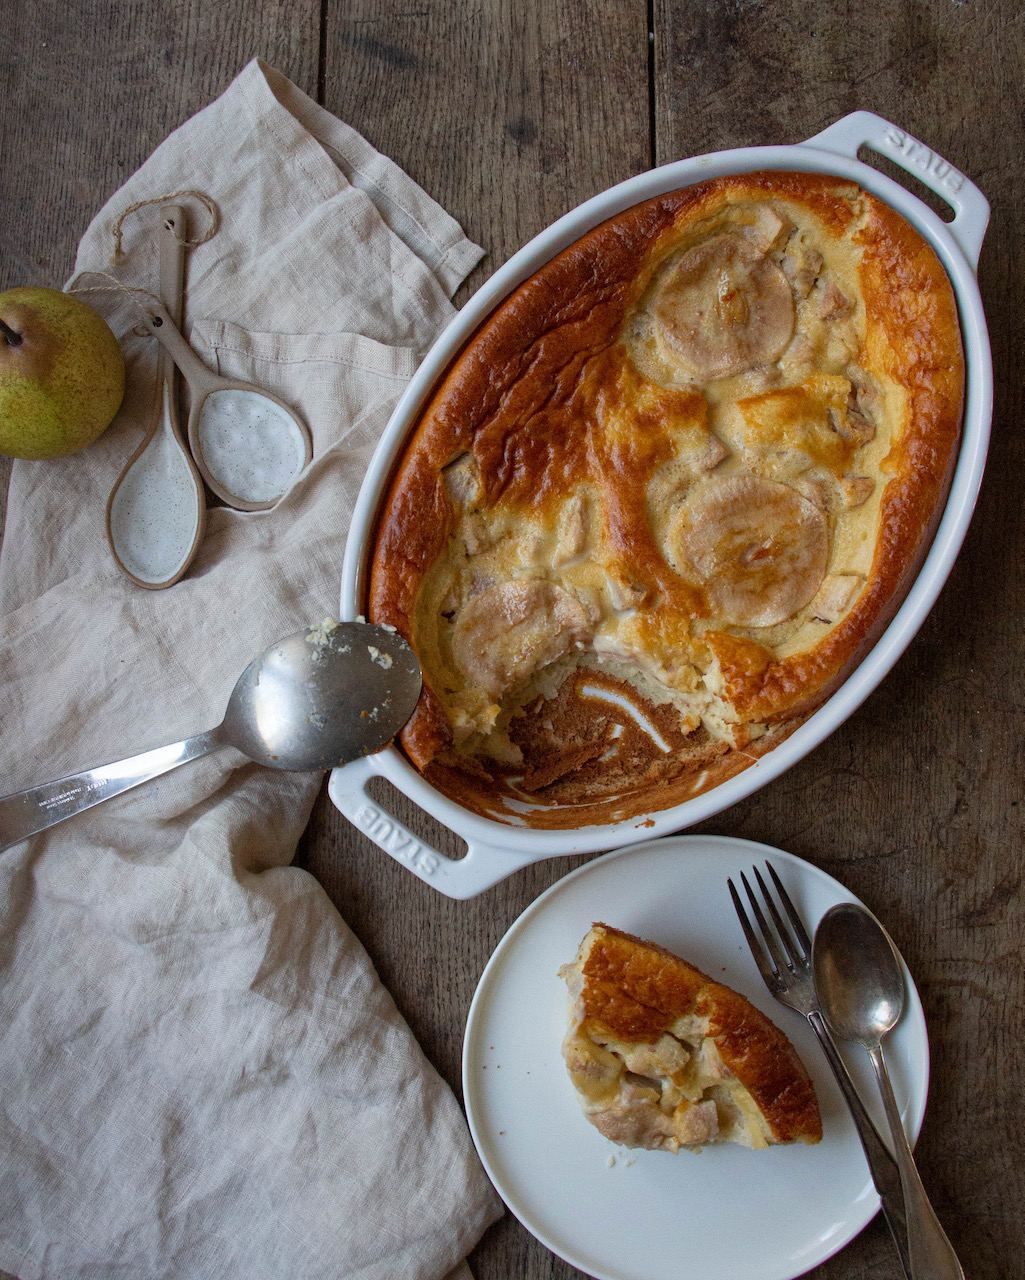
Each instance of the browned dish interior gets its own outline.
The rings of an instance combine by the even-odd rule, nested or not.
[[[368,613],[409,638],[424,668],[424,694],[400,741],[411,761],[443,793],[484,816],[552,829],[618,821],[673,807],[735,775],[790,734],[846,677],[892,618],[928,548],[955,459],[962,403],[963,362],[953,289],[932,249],[902,217],[854,184],[822,174],[765,172],[716,179],[639,204],[592,230],[526,281],[468,342],[422,413],[382,505],[371,565]]]

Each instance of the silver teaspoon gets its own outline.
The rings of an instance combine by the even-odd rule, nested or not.
[[[291,635],[270,646],[247,667],[233,689],[222,724],[185,740],[51,782],[0,799],[0,851],[120,793],[223,746],[233,746],[255,762],[271,768],[295,772],[323,771],[372,753],[390,741],[413,712],[420,693],[421,673],[415,654],[396,633],[363,623],[327,621],[316,627]]]
[[[858,904],[846,903],[829,908],[818,925],[813,944],[814,985],[824,1014],[836,1036],[862,1045],[870,1056],[884,1104],[900,1176],[906,1213],[910,1270],[913,1280],[964,1280],[964,1273],[927,1197],[913,1159],[882,1052],[882,1040],[901,1018],[905,998],[903,975],[887,934],[873,916]]]

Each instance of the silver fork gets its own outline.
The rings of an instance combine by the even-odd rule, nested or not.
[[[780,1002],[806,1017],[814,1030],[849,1107],[906,1276],[911,1277],[905,1211],[898,1167],[868,1114],[822,1014],[814,988],[811,963],[812,945],[802,920],[774,868],[768,861],[765,865],[790,924],[785,921],[757,867],[752,868],[774,928],[770,926],[745,874],[740,876],[761,935],[756,934],[732,880],[728,880],[730,893],[751,953],[770,993]]]

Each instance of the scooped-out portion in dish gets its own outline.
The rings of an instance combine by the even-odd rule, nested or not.
[[[396,627],[415,649],[424,673],[424,695],[400,739],[407,756],[437,788],[477,813],[520,825],[561,828],[623,820],[674,806],[736,774],[789,735],[845,678],[874,643],[906,594],[939,519],[956,452],[965,375],[952,286],[932,249],[899,214],[851,182],[819,174],[763,172],[716,179],[639,204],[594,229],[528,279],[472,337],[421,414],[381,509],[370,574],[368,617]]]
[[[569,990],[569,1026],[562,1053],[586,1118],[609,1140],[621,1146],[673,1151],[728,1141],[755,1149],[795,1142],[817,1144],[822,1138],[822,1123],[813,1083],[790,1040],[748,1000],[657,945],[596,922],[582,942],[575,960],[560,970]]]

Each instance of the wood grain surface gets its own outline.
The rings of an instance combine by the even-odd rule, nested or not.
[[[918,1151],[922,1177],[972,1280],[1005,1280],[1025,1273],[1025,1131],[1021,1125],[1023,986],[1021,839],[1023,652],[1022,494],[1025,459],[1019,417],[1025,303],[1015,206],[1024,136],[1025,21],[1016,1],[797,0],[447,0],[162,0],[8,0],[0,36],[2,155],[0,170],[0,287],[36,283],[58,286],[69,275],[77,240],[96,209],[174,127],[219,93],[252,55],[260,54],[394,159],[459,219],[488,255],[459,296],[463,299],[527,239],[582,199],[655,164],[727,146],[798,142],[852,109],[870,108],[921,138],[980,185],[994,207],[979,274],[992,336],[997,391],[990,462],[974,521],[949,583],[918,636],[884,683],[826,743],[765,789],[698,828],[783,846],[839,878],[883,918],[903,951],[924,997],[934,1069],[929,1107]],[[469,903],[450,902],[412,876],[345,822],[322,794],[298,853],[358,935],[431,1060],[457,1090],[462,1030],[477,978],[502,934],[530,901],[584,858],[539,862]],[[507,1214],[470,1256],[476,1280],[565,1280],[582,1274],[552,1255]],[[900,1274],[887,1234],[877,1220],[843,1252],[811,1273],[820,1280],[880,1280]],[[450,853],[460,842],[392,794],[396,815]],[[681,1271],[714,1275],[714,1265],[681,1257]]]

